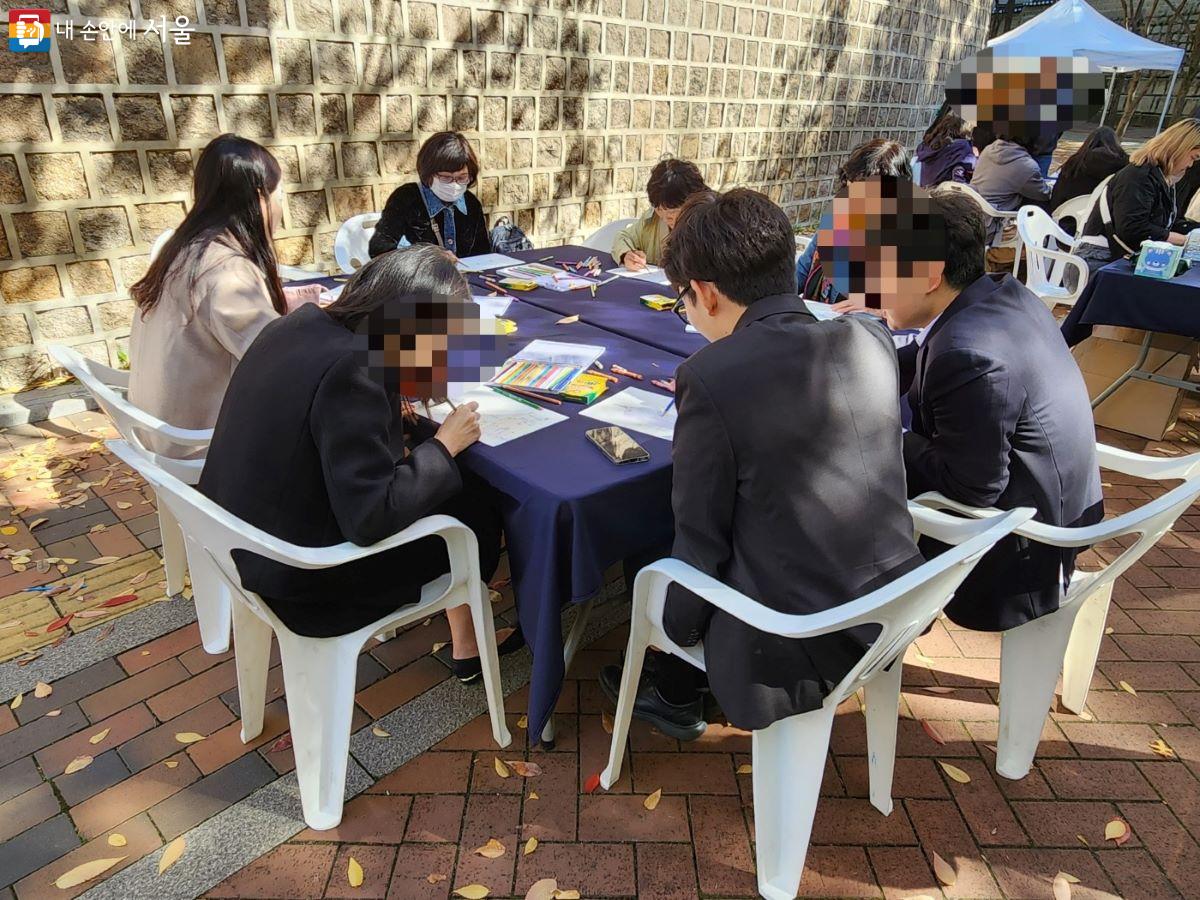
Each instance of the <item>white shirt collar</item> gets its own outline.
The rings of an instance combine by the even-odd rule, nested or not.
[[[940,313],[923,328],[919,330],[915,340],[918,347],[922,347],[924,344],[931,330],[940,317]]]

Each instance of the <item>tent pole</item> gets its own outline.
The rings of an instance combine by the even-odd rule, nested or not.
[[[1178,74],[1178,67],[1173,71],[1171,80],[1165,97],[1156,132],[1157,134],[1161,132]]]
[[[1108,87],[1106,94],[1105,102],[1101,118],[1100,125],[1103,126],[1107,115],[1113,93],[1117,71],[1114,69],[1110,76]]]

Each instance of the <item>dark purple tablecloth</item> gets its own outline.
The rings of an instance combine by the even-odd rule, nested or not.
[[[588,290],[557,292],[543,288],[515,293],[529,303],[557,313],[559,317],[579,315],[581,322],[685,358],[707,343],[700,334],[686,332],[684,324],[670,310],[655,311],[641,304],[638,298],[645,294],[676,295],[671,287],[631,278],[622,277],[599,287],[595,299]],[[574,263],[595,255],[601,262],[601,280],[608,278],[607,270],[616,267],[609,254],[578,246],[570,245],[517,252],[509,255],[529,261],[537,261],[553,255],[553,260],[543,263],[550,266],[557,262]],[[474,293],[487,292],[478,276],[469,276]],[[624,361],[614,356],[612,360],[631,369]]]
[[[1091,275],[1089,282],[1062,326],[1062,331],[1069,345],[1073,346],[1090,336],[1094,325],[1107,325],[1133,328],[1200,339],[1200,266],[1193,267],[1183,274],[1169,280],[1161,280],[1135,275],[1132,261],[1121,259],[1108,264]]]
[[[498,447],[475,444],[459,457],[460,464],[477,473],[500,493],[513,587],[522,628],[533,655],[528,714],[530,735],[540,735],[560,693],[564,676],[561,607],[593,597],[603,585],[603,574],[612,564],[669,548],[673,535],[670,442],[639,434],[634,436],[651,453],[649,462],[616,467],[585,439],[584,432],[605,423],[578,415],[586,406],[565,403],[552,409],[568,416],[567,420]],[[633,385],[656,392],[649,379],[672,377],[682,357],[582,322],[557,326],[560,314],[518,299],[513,301],[506,315],[518,324],[518,332],[506,338],[513,352],[539,338],[606,346],[603,363],[615,362],[646,377],[641,383],[625,379],[608,393]],[[676,325],[681,325],[675,315],[665,313]],[[638,305],[648,316],[660,315]],[[331,287],[334,279],[319,279]]]

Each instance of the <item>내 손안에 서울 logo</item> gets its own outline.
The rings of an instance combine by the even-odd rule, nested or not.
[[[50,48],[51,19],[49,9],[37,9],[15,8],[9,10],[9,50],[15,52],[49,52]]]

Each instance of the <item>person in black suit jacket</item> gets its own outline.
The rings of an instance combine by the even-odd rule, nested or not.
[[[695,195],[683,208],[665,250],[664,270],[680,291],[680,310],[711,343],[682,363],[675,374],[678,415],[673,444],[673,507],[677,529],[671,554],[775,610],[791,614],[814,613],[849,602],[921,564],[904,495],[896,359],[891,337],[879,319],[864,316],[817,322],[797,296],[792,228],[784,212],[760,193],[739,188],[723,195]],[[664,620],[670,638],[687,647],[703,640],[709,685],[730,723],[757,730],[788,716],[814,709],[861,658],[878,629],[872,626],[806,640],[780,638],[753,629],[675,585],[668,596]],[[633,713],[680,740],[694,739],[704,732],[696,669],[672,657],[654,653]],[[600,675],[603,688],[615,698],[621,669],[611,665]]]
[[[401,185],[390,195],[369,244],[369,253],[372,258],[396,248],[402,237],[411,245],[436,244],[459,258],[491,253],[493,249],[481,203],[469,189],[477,181],[480,167],[476,154],[465,137],[459,132],[440,132],[431,136],[419,149],[416,162],[419,181]]]
[[[971,200],[946,191],[929,194],[908,184],[892,190],[898,205],[892,216],[868,217],[864,245],[876,247],[866,265],[867,283],[882,286],[882,292],[866,298],[867,305],[881,305],[895,328],[925,328],[918,341],[915,375],[908,396],[913,415],[912,428],[903,439],[909,496],[933,490],[972,507],[1035,507],[1038,521],[1058,526],[1087,526],[1104,518],[1093,419],[1084,381],[1048,307],[1010,275],[985,275],[985,234],[982,216]],[[984,631],[1007,630],[1056,610],[1062,587],[1071,576],[1077,551],[1046,546],[1013,535],[997,544],[968,577],[945,611],[958,625]],[[912,223],[930,225],[930,231],[907,247],[897,245],[913,232]],[[881,254],[880,246],[896,248]]]
[[[478,538],[482,576],[488,580],[497,568],[500,548],[500,514],[488,488],[459,470],[454,457],[480,437],[479,418],[473,402],[458,407],[438,429],[402,413],[402,396],[444,396],[446,373],[417,377],[446,343],[446,329],[432,323],[417,347],[430,349],[423,360],[419,351],[365,367],[367,342],[379,343],[378,312],[386,301],[423,301],[422,310],[470,303],[467,285],[446,252],[426,245],[385,255],[360,269],[329,308],[308,304],[266,326],[244,355],[224,397],[198,489],[236,516],[277,537],[302,546],[323,547],[347,541],[363,546],[374,544],[430,514],[447,513],[472,528]],[[347,634],[418,598],[421,586],[449,570],[445,544],[440,538],[429,538],[328,570],[300,570],[248,553],[235,560],[244,587],[260,595],[287,627],[308,637]],[[449,610],[456,675],[466,682],[479,677],[480,665],[468,607]],[[520,646],[520,634],[512,635],[504,649]]]

